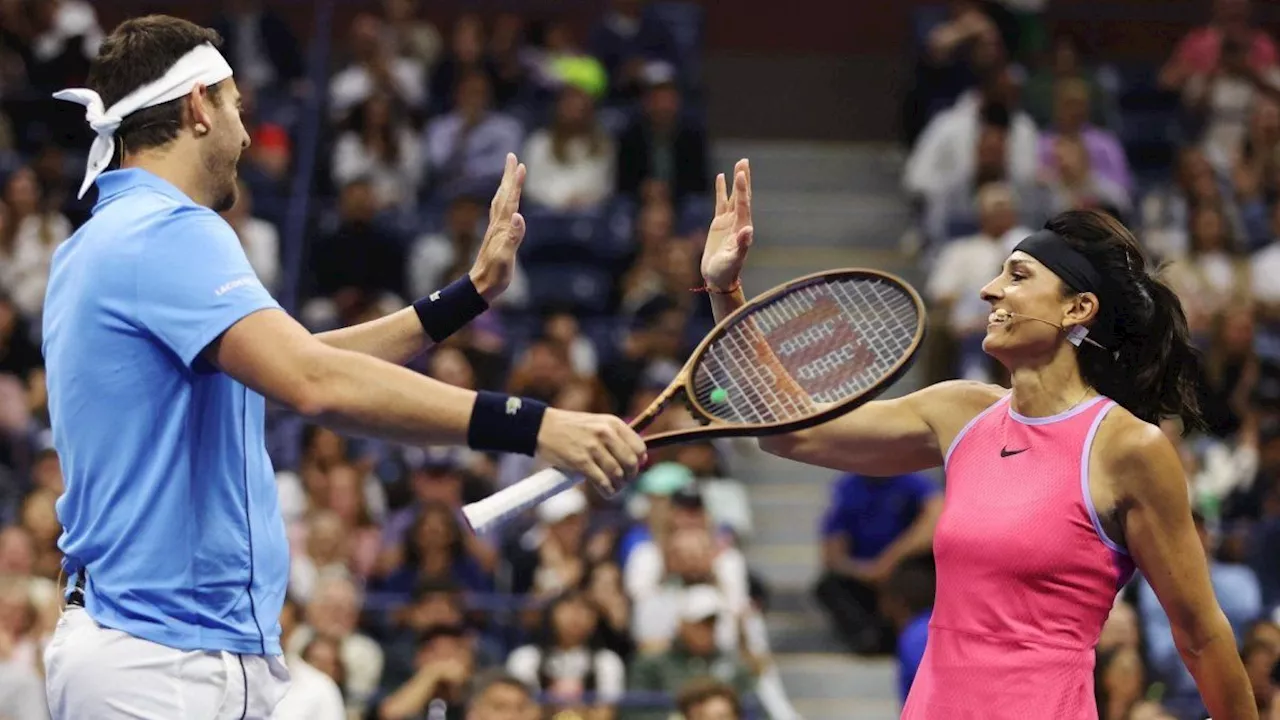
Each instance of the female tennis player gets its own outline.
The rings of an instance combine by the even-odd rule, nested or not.
[[[1223,720],[1259,717],[1231,628],[1216,601],[1190,512],[1187,484],[1176,451],[1155,422],[1176,416],[1188,427],[1200,423],[1194,386],[1197,363],[1179,302],[1170,289],[1150,275],[1136,239],[1120,223],[1101,213],[1078,211],[1060,214],[1015,248],[999,275],[980,291],[992,310],[983,349],[1010,370],[1012,389],[964,381],[943,382],[898,399],[871,402],[823,426],[759,441],[767,452],[802,462],[873,475],[904,473],[942,465],[946,475],[945,501],[934,539],[938,592],[924,657],[903,712],[907,720],[1018,719],[1094,720],[1093,649],[1118,591],[1137,568],[1149,580],[1171,621],[1176,643],[1213,718]],[[744,160],[735,168],[732,197],[726,194],[724,175],[717,178],[717,206],[701,265],[718,320],[744,303],[739,278],[752,238],[750,168]]]

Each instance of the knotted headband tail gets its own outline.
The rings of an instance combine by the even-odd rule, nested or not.
[[[78,196],[82,198],[94,181],[108,166],[114,153],[114,136],[124,119],[135,112],[186,96],[197,85],[211,86],[233,76],[233,70],[213,44],[205,43],[195,47],[171,66],[162,77],[135,90],[108,108],[104,108],[102,99],[96,91],[84,88],[72,88],[59,91],[52,96],[57,99],[76,103],[86,107],[86,120],[96,135],[90,150],[86,171]]]

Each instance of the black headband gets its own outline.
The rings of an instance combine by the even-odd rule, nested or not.
[[[1103,289],[1103,278],[1085,256],[1075,250],[1059,235],[1045,228],[1033,234],[1022,241],[1014,248],[1014,252],[1021,251],[1031,256],[1054,273],[1075,292],[1092,292],[1101,296]]]

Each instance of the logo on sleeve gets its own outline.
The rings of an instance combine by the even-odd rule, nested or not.
[[[512,416],[516,414],[522,408],[522,399],[515,397],[510,397],[506,402],[506,414]]]
[[[429,295],[429,299],[431,302],[435,302],[439,300],[441,296],[440,291],[435,291]]]
[[[227,282],[217,288],[214,294],[220,297],[233,290],[239,287],[255,284],[257,281],[257,277],[244,277]]]

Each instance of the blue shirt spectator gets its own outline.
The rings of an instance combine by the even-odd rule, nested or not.
[[[1138,584],[1137,606],[1142,619],[1144,637],[1153,675],[1165,682],[1168,688],[1168,704],[1186,708],[1202,716],[1204,711],[1194,679],[1183,662],[1174,642],[1170,622],[1149,583],[1142,577]],[[1258,580],[1253,571],[1246,566],[1219,562],[1209,557],[1210,578],[1215,595],[1236,636],[1237,643],[1243,642],[1245,630],[1263,614],[1261,591]],[[1194,517],[1202,542],[1208,551],[1209,541],[1203,517],[1195,512]]]
[[[847,539],[849,557],[860,560],[874,560],[896,539],[910,527],[923,510],[930,499],[940,495],[940,487],[925,475],[913,473],[879,478],[850,473],[838,478],[833,491],[831,504],[822,521],[822,537],[829,540],[836,536],[843,536]]]
[[[900,697],[904,705],[923,657],[927,642],[928,628],[931,617],[931,609],[923,612],[912,619],[902,631],[898,639],[897,656],[899,672],[899,685]]]

